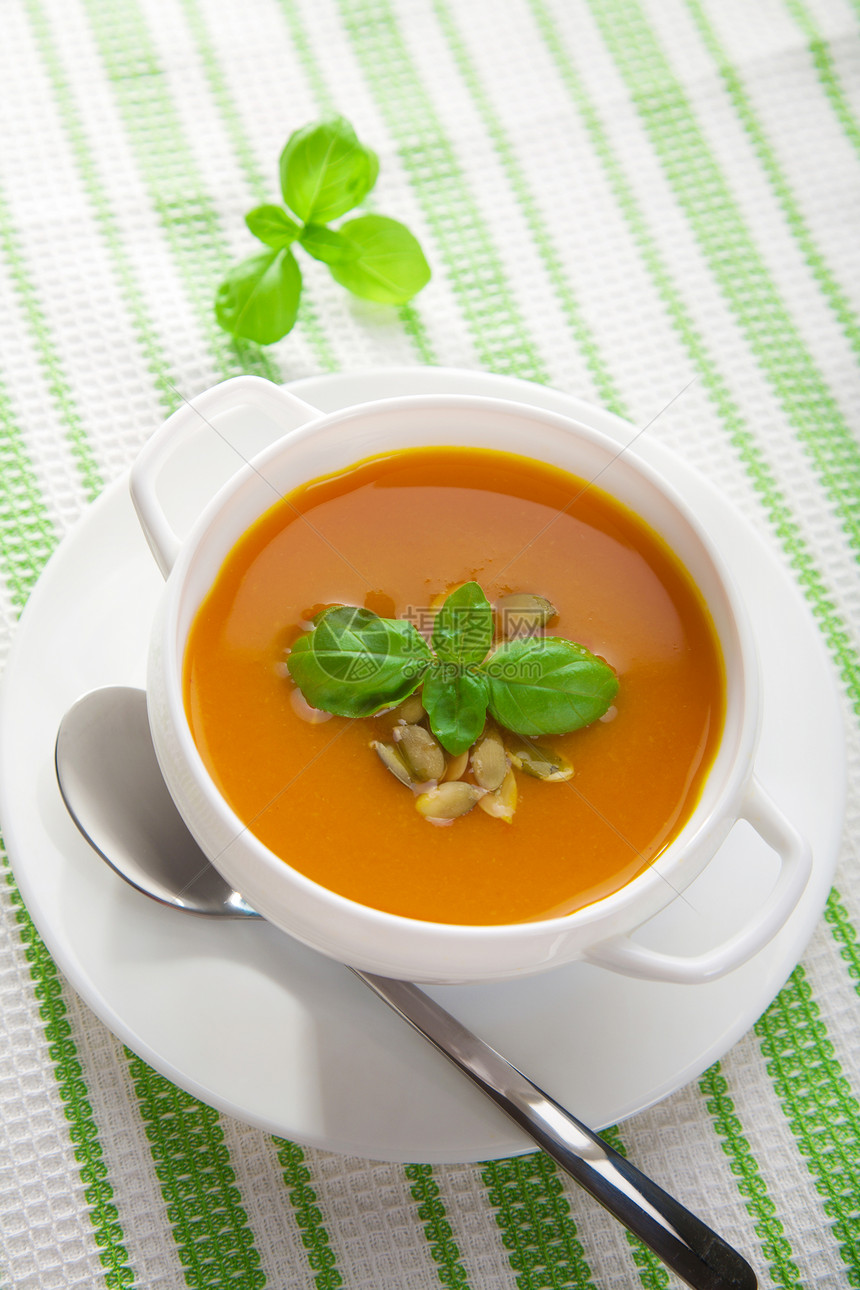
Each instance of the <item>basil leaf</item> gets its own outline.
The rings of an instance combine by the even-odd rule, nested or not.
[[[291,135],[280,157],[280,179],[283,196],[289,208],[303,221],[325,223],[342,215],[356,206],[365,198],[375,184],[379,167],[378,158],[372,150],[360,144],[351,125],[343,117],[333,116],[301,128]]]
[[[314,629],[298,638],[287,658],[288,672],[311,706],[345,717],[364,717],[402,701],[418,687],[431,661],[430,651],[424,639],[411,623],[404,620],[384,619],[366,609],[349,606],[336,606],[321,612],[314,620]]]
[[[472,581],[462,585],[448,596],[435,617],[432,641],[434,650],[441,660],[465,665],[480,663],[486,656],[493,641],[493,616],[492,609],[482,589],[476,582]]]
[[[475,742],[484,727],[489,695],[488,679],[475,669],[461,667],[453,663],[436,662],[425,675],[422,693],[422,702],[427,713],[433,733],[449,754],[456,756],[465,751]]]
[[[358,256],[350,262],[330,265],[332,276],[342,285],[360,297],[387,304],[403,304],[410,300],[430,280],[431,272],[418,241],[404,225],[385,216],[373,214],[347,221],[339,230],[358,247]]]
[[[318,260],[330,265],[350,261],[358,256],[359,248],[340,232],[318,224],[307,224],[302,231],[300,239],[302,245],[309,254]]]
[[[254,236],[267,245],[278,250],[285,248],[297,239],[302,231],[300,226],[279,206],[272,204],[263,204],[248,212],[245,217],[246,225]]]
[[[538,639],[515,641],[500,645],[482,667],[489,683],[489,709],[499,724],[516,733],[531,736],[563,733],[584,727],[603,715],[613,701],[618,688],[618,680],[611,667],[582,646],[563,638],[546,637]]]
[[[290,331],[297,316],[302,282],[300,270],[292,253],[288,250],[265,252],[244,260],[232,269],[217,290],[215,302],[216,318],[221,327],[235,337],[242,337],[264,344],[274,343]]]

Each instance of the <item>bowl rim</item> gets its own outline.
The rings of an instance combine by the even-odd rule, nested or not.
[[[752,771],[761,718],[757,651],[743,600],[717,546],[672,484],[635,452],[635,441],[641,432],[627,422],[634,434],[629,442],[621,445],[603,429],[562,413],[509,399],[479,395],[429,393],[381,399],[318,415],[277,439],[236,471],[201,511],[184,540],[166,585],[157,647],[151,650],[149,665],[161,668],[174,719],[174,730],[184,758],[223,831],[241,838],[277,883],[288,873],[289,883],[320,906],[362,921],[371,933],[409,930],[417,945],[437,943],[441,935],[447,945],[479,943],[487,947],[565,934],[605,919],[613,921],[637,904],[652,909],[631,926],[638,926],[675,897],[700,873],[705,864],[689,865],[680,888],[668,877],[684,860],[668,859],[672,852],[711,855],[734,822]],[[182,666],[187,627],[183,633],[178,617],[185,611],[191,621],[206,593],[204,589],[189,612],[182,603],[194,560],[223,519],[229,502],[274,464],[331,427],[427,409],[435,411],[482,411],[491,415],[516,416],[583,439],[610,455],[605,468],[620,460],[646,482],[695,534],[725,597],[737,639],[735,653],[740,666],[740,711],[735,721],[737,747],[718,797],[724,808],[703,810],[701,796],[679,832],[651,863],[621,887],[598,900],[565,914],[504,924],[457,924],[412,918],[365,905],[317,883],[261,842],[228,804],[212,778],[193,739],[182,701]],[[517,454],[541,462],[545,460],[524,444]],[[352,456],[352,465],[381,454],[379,450]],[[304,477],[292,487],[335,473],[326,471]],[[612,490],[598,483],[600,475],[588,482],[613,496]],[[247,525],[230,538],[226,551],[238,541]],[[686,559],[669,546],[686,571]],[[723,635],[713,626],[725,655]],[[653,529],[652,523],[637,514],[640,521]],[[261,516],[272,502],[256,511]],[[416,446],[405,442],[404,452]],[[573,475],[571,467],[558,466]]]

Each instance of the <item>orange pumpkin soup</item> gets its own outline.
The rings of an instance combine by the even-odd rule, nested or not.
[[[237,814],[273,852],[317,882],[362,904],[414,918],[465,924],[509,923],[568,913],[621,888],[658,856],[691,814],[718,743],[724,718],[724,676],[720,650],[707,611],[684,569],[653,532],[607,495],[561,471],[509,454],[466,448],[426,448],[385,455],[301,488],[266,513],[232,549],[191,627],[184,663],[185,705],[194,739],[215,783]],[[357,719],[320,714],[312,720],[284,666],[287,652],[317,611],[330,604],[365,606],[384,617],[408,618],[421,629],[441,595],[468,581],[478,582],[491,602],[520,591],[546,597],[559,612],[550,629],[610,663],[619,678],[618,696],[604,718],[571,733],[541,740],[574,765],[573,778],[554,784],[519,775],[516,811],[509,823],[475,809],[448,828],[435,828],[414,809],[413,794],[386,769],[370,745],[391,735],[391,715]]]

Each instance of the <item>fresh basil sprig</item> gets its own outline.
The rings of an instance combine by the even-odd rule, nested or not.
[[[400,703],[423,684],[422,699],[433,733],[445,749],[455,757],[470,747],[482,731],[488,710],[500,726],[528,737],[565,733],[586,726],[604,714],[617,694],[618,680],[612,668],[581,645],[560,637],[539,636],[501,643],[493,650],[493,610],[480,586],[470,581],[450,594],[435,617],[431,649],[412,623],[402,619],[384,619],[365,609],[335,605],[316,616],[313,629],[299,637],[287,658],[288,671],[310,706],[344,716],[367,716]]]
[[[292,248],[299,244],[313,258],[327,265],[334,279],[357,296],[386,304],[405,304],[430,280],[430,270],[418,241],[402,223],[382,215],[368,214],[348,220],[337,230],[328,225],[364,201],[376,182],[379,166],[377,155],[359,141],[352,126],[343,117],[333,116],[310,124],[292,134],[282,152],[279,167],[281,189],[286,208],[266,202],[245,215],[248,228],[269,250],[249,257],[233,267],[217,289],[215,304],[216,321],[230,334],[270,345],[288,333],[297,319],[303,279]]]

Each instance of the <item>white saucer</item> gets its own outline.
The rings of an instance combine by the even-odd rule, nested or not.
[[[346,970],[263,924],[210,921],[163,909],[126,886],[92,853],[66,815],[54,778],[53,749],[59,718],[80,693],[106,683],[143,684],[148,631],[162,582],[136,523],[124,480],[106,491],[55,553],[28,603],[10,653],[0,714],[0,813],[15,878],[35,925],[63,973],[107,1026],[157,1070],[209,1104],[276,1134],[327,1149],[391,1161],[475,1161],[526,1152],[533,1144]],[[800,905],[777,938],[742,969],[704,987],[639,982],[580,963],[513,984],[434,988],[433,995],[587,1123],[601,1128],[642,1110],[700,1074],[751,1026],[787,979],[812,933],[830,888],[843,820],[845,767],[840,708],[828,658],[805,602],[754,532],[705,481],[645,435],[635,448],[679,487],[721,546],[749,603],[763,659],[765,710],[758,769],[763,784],[813,844],[814,872]],[[677,952],[697,952],[726,937],[764,897],[776,868],[766,847],[743,825],[736,828],[704,876],[640,935]],[[291,387],[324,410],[403,392],[489,393],[581,416],[582,402],[529,383],[477,373],[416,369],[309,378]],[[233,468],[230,452],[205,432],[182,453],[182,497],[194,505]],[[603,427],[624,441],[630,428],[606,413]],[[246,448],[260,426],[232,426]]]

